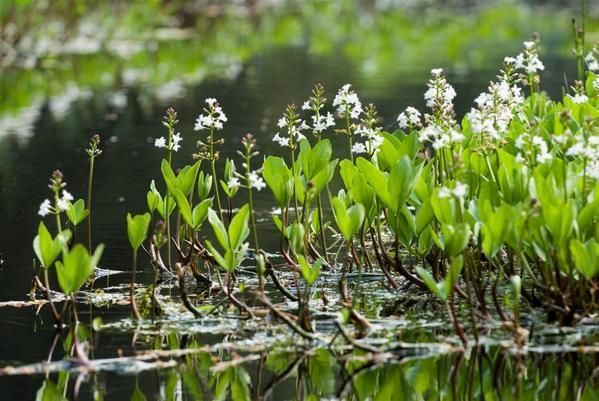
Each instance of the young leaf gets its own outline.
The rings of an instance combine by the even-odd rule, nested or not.
[[[77,244],[70,250],[64,250],[62,261],[57,261],[56,266],[57,276],[59,284],[64,293],[71,294],[78,291],[91,275],[102,254],[104,246],[100,244],[91,258],[86,247],[81,244]]]
[[[136,252],[146,238],[151,218],[150,214],[146,213],[142,215],[137,215],[133,217],[129,212],[127,215],[127,229],[129,241],[132,248]]]
[[[229,236],[226,228],[216,212],[212,208],[208,212],[208,219],[219,242],[222,248],[226,249],[230,248]]]
[[[69,204],[69,207],[66,212],[67,216],[72,224],[76,226],[84,219],[89,215],[89,210],[85,209],[85,203],[83,199],[78,199],[74,204],[72,203]]]
[[[249,217],[250,210],[248,204],[245,204],[238,212],[233,218],[229,226],[229,230],[228,230],[230,242],[230,249],[237,249],[243,242],[248,236],[250,232],[249,223]]]
[[[64,230],[54,238],[53,238],[43,222],[40,222],[38,229],[38,233],[33,242],[33,248],[43,268],[49,268],[69,241],[71,237],[71,230]]]

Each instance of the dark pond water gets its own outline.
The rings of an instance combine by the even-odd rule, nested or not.
[[[271,140],[278,119],[288,102],[303,103],[315,82],[323,83],[331,100],[339,86],[351,82],[364,102],[377,104],[385,127],[393,129],[396,115],[408,105],[424,108],[422,96],[431,66],[444,66],[457,92],[457,113],[462,115],[495,74],[502,57],[516,54],[531,32],[538,30],[546,41],[544,59],[547,68],[543,85],[549,93],[560,94],[565,73],[572,78],[575,63],[567,56],[569,14],[577,12],[576,7],[564,7],[538,12],[513,8],[485,16],[484,11],[462,10],[453,29],[441,20],[418,31],[419,21],[431,10],[414,11],[412,23],[403,30],[375,24],[377,17],[393,26],[393,19],[384,12],[359,15],[343,13],[337,26],[334,19],[308,22],[290,13],[287,30],[276,36],[277,30],[257,26],[254,35],[272,35],[258,45],[245,47],[226,77],[217,70],[202,80],[184,78],[176,85],[178,96],[158,96],[151,90],[164,85],[158,72],[143,83],[78,86],[86,92],[63,105],[50,95],[34,105],[25,103],[19,110],[9,107],[14,92],[32,89],[32,80],[13,71],[14,80],[2,79],[4,116],[35,115],[32,120],[4,119],[0,131],[0,251],[4,262],[0,271],[0,301],[25,300],[31,286],[33,253],[30,245],[39,220],[37,213],[40,202],[48,196],[47,179],[54,169],[62,170],[71,192],[83,198],[87,175],[85,145],[92,133],[101,133],[103,153],[97,161],[93,221],[95,241],[107,244],[101,267],[125,271],[130,269],[130,250],[126,238],[125,216],[128,211],[143,212],[150,179],[160,178],[159,163],[163,155],[152,146],[153,138],[164,135],[160,120],[167,106],[173,106],[179,114],[183,146],[175,162],[189,161],[198,136],[192,129],[205,97],[217,97],[229,119],[224,131],[223,157],[234,157],[243,134],[253,132],[264,155],[280,150]],[[239,348],[202,350],[186,355],[163,355],[164,369],[150,369],[141,361],[81,377],[80,399],[130,400],[138,387],[149,399],[182,400],[219,398],[221,388],[230,388],[236,400],[248,391],[252,400],[269,394],[272,400],[301,398],[313,394],[330,397],[354,395],[355,399],[366,399],[376,392],[376,400],[416,399],[598,400],[597,357],[574,352],[532,353],[527,356],[511,355],[496,345],[474,350],[467,356],[414,350],[396,352],[393,364],[361,359],[358,351],[348,354],[330,353],[325,344],[301,353],[279,343],[276,352],[261,351],[263,356],[243,363],[211,367],[211,359],[234,360],[252,354],[250,348],[261,342],[258,334],[243,334],[226,319],[224,327],[217,321],[185,334],[185,329],[141,332],[138,339],[137,350],[159,348],[199,347],[231,340]],[[37,318],[35,308],[1,307],[0,365],[34,364],[46,360],[54,338],[50,315],[44,307]],[[132,354],[132,333],[116,326],[98,334],[94,357],[107,358]],[[0,376],[1,399],[32,400],[44,381],[44,375]],[[271,197],[265,190],[258,195],[260,242],[269,250],[275,250],[279,241],[269,220]],[[92,317],[101,316],[105,324],[129,317],[129,307],[93,307]],[[417,326],[397,336],[399,341],[435,341],[435,330]],[[186,59],[199,44],[193,39],[175,45],[171,53]],[[110,286],[129,280],[127,273],[111,277]],[[80,311],[82,322],[90,321],[90,310],[83,304]],[[39,70],[37,81],[40,86],[53,74]],[[70,373],[68,396],[72,397],[77,374]],[[59,343],[52,360],[60,360],[63,352]],[[344,149],[345,142],[332,137],[336,149]],[[446,30],[447,35],[432,36],[434,28]],[[51,375],[53,380],[67,380],[64,373]],[[352,23],[362,36],[350,35]],[[501,18],[506,27],[493,24],[494,18]],[[239,340],[254,337],[251,347]],[[442,9],[450,22],[453,10]],[[144,260],[141,268],[149,271],[150,265]],[[108,284],[105,278],[98,281],[100,287]],[[96,80],[103,79],[96,70]]]

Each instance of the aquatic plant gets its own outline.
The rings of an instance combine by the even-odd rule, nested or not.
[[[497,77],[477,99],[471,110],[460,120],[452,107],[456,92],[441,68],[432,69],[424,96],[426,112],[409,106],[397,116],[398,129],[390,133],[382,128],[374,105],[363,106],[356,92],[345,84],[329,106],[322,85],[316,85],[301,109],[289,104],[277,124],[280,131],[271,138],[284,149],[280,155],[268,154],[260,163],[256,140],[249,134],[242,138],[238,158],[219,159],[217,132],[224,131],[227,119],[217,99],[209,98],[193,129],[208,132],[188,162],[174,167],[172,153],[179,151],[184,134],[175,131],[177,113],[169,108],[163,121],[169,136],[156,139],[153,145],[167,151],[146,194],[148,213],[127,217],[127,231],[133,255],[129,300],[139,328],[145,323],[136,298],[138,249],[142,248],[156,274],[149,287],[152,321],[164,301],[159,289],[177,285],[183,309],[202,319],[232,307],[251,322],[270,314],[309,344],[340,341],[369,355],[384,355],[392,349],[359,340],[377,330],[360,298],[367,276],[374,274],[391,299],[414,293],[445,308],[462,349],[480,340],[483,331],[495,322],[520,350],[528,343],[530,333],[522,317],[524,309],[542,311],[547,320],[568,326],[576,325],[596,312],[599,268],[599,91],[596,48],[586,55],[584,81],[575,81],[559,101],[552,100],[542,90],[540,49],[537,37],[516,57],[506,57]],[[59,286],[72,299],[90,276],[103,249],[100,245],[92,256],[81,244],[70,244],[71,230],[62,230],[64,212],[74,230],[89,214],[82,199],[77,201],[66,189],[61,172],[54,172],[50,186],[55,201],[45,200],[40,206],[40,216],[56,215],[56,235],[52,235],[42,221],[33,246],[44,271],[44,293],[51,302],[47,274],[49,267],[56,264]],[[271,213],[272,226],[279,234],[278,252],[259,238],[257,214]],[[318,330],[316,302],[328,303],[334,297],[333,334]],[[247,395],[245,372],[224,369],[218,373],[220,379]],[[276,207],[273,211],[254,201],[255,192],[267,188]],[[334,150],[330,137],[337,132],[347,137],[349,146]],[[289,301],[286,308],[274,300],[279,298]],[[90,153],[90,188],[94,159]],[[50,301],[58,323],[61,318]],[[329,107],[341,118],[337,123]]]

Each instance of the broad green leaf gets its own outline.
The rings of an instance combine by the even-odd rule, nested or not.
[[[67,216],[72,224],[75,226],[79,224],[84,219],[89,215],[89,211],[85,207],[85,203],[83,199],[79,199],[74,203],[69,203],[69,208],[66,212]]]
[[[183,192],[176,187],[172,193],[174,197],[182,217],[189,226],[193,227],[193,223],[192,212],[191,207],[187,198]]]
[[[62,250],[68,243],[71,238],[71,230],[64,230],[54,238],[53,238],[43,222],[40,222],[38,229],[38,235],[34,238],[33,245],[34,250],[43,268],[49,268],[56,259]]]
[[[63,292],[67,294],[71,294],[77,292],[80,288],[88,279],[92,274],[100,258],[104,248],[103,244],[98,245],[93,256],[90,256],[86,247],[81,244],[77,244],[70,250],[64,249],[62,261],[57,261],[56,266],[57,276],[59,284]]]
[[[230,249],[237,249],[248,236],[250,232],[249,223],[249,217],[250,212],[249,205],[245,204],[246,205],[242,206],[238,212],[233,218],[230,223],[228,231],[230,243]]]
[[[347,209],[342,200],[337,197],[332,200],[333,204],[334,216],[338,226],[342,233],[346,241],[350,242],[357,233],[364,221],[365,215],[365,211],[364,206],[360,204],[356,204],[348,208]]]
[[[230,248],[229,236],[227,230],[215,211],[213,209],[209,209],[208,214],[208,220],[211,225],[219,243],[225,250]]]
[[[146,239],[150,221],[151,217],[149,213],[133,216],[129,212],[127,215],[127,228],[128,236],[130,244],[135,252],[142,244],[145,239]]]
[[[207,198],[194,207],[192,214],[192,226],[194,230],[198,229],[206,219],[208,215],[208,212],[212,206],[213,202],[213,198]]]
[[[49,379],[46,379],[42,385],[37,391],[35,401],[68,401],[62,394],[62,393],[56,384]]]
[[[576,239],[570,240],[570,250],[574,258],[576,269],[588,280],[590,280],[599,274],[599,243],[592,239],[584,243]]]
[[[322,264],[322,259],[316,260],[312,266],[309,263],[303,255],[299,255],[298,260],[302,270],[302,275],[308,286],[312,286],[317,280],[320,275]]]
[[[299,256],[303,254],[304,250],[304,246],[305,230],[303,225],[297,222],[292,224],[288,228],[288,236],[291,249],[294,255]]]

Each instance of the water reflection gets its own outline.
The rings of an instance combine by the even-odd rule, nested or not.
[[[154,357],[130,362],[130,376],[120,376],[119,380],[128,383],[119,387],[112,385],[114,371],[72,373],[66,377],[64,373],[47,377],[38,392],[44,396],[43,400],[61,400],[64,393],[71,399],[111,399],[116,396],[115,391],[129,392],[130,399],[191,400],[370,400],[384,401],[407,400],[595,400],[599,392],[599,379],[596,372],[597,355],[580,353],[560,353],[526,352],[494,346],[473,348],[466,353],[426,354],[408,357],[401,349],[391,353],[377,354],[340,347],[315,346],[291,347],[285,344],[268,352],[248,353],[233,346],[220,348],[219,352],[205,352],[200,339],[193,336],[171,334],[165,337],[147,338],[160,352]],[[121,366],[122,373],[128,370]]]

